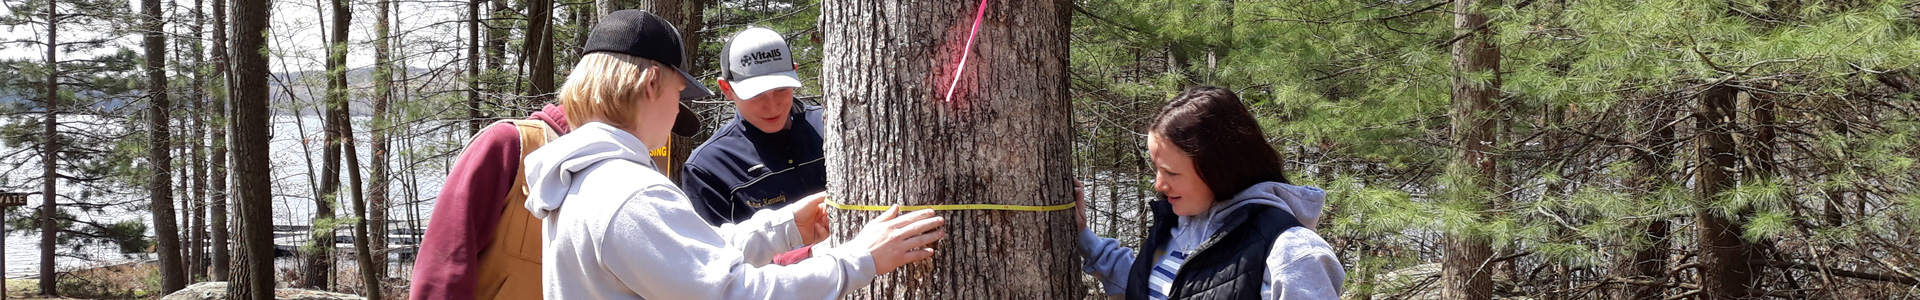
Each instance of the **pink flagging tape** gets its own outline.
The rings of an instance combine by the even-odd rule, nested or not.
[[[984,14],[988,0],[981,0],[976,16],[963,50],[963,54],[958,63],[953,74],[954,78],[950,85],[943,102],[950,103],[953,95],[966,68],[967,63],[981,24],[984,20]]]

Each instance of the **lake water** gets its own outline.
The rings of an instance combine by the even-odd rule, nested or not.
[[[432,198],[437,195],[445,177],[445,169],[467,137],[462,126],[435,126],[441,121],[427,121],[413,128],[441,128],[436,132],[402,132],[392,146],[394,183],[390,188],[390,198],[394,204],[389,214],[394,220],[408,220],[417,215],[424,219],[431,214]],[[316,116],[280,116],[273,119],[272,151],[274,194],[274,219],[276,225],[309,225],[314,208],[312,180],[318,172],[309,172],[311,166],[317,167],[321,161],[321,144],[320,118]],[[15,229],[5,232],[5,276],[13,278],[38,276],[40,232],[36,229]],[[57,250],[56,265],[62,271],[138,261],[154,258],[150,253],[121,254],[117,246],[109,244],[85,244]],[[40,190],[38,181],[27,181],[41,173],[37,158],[0,157],[10,163],[18,163],[16,167],[5,169],[6,190],[36,192]],[[68,210],[84,219],[100,222],[150,219],[151,213],[143,207],[118,207],[99,212]],[[118,200],[144,203],[145,191],[140,187],[123,187],[122,196],[100,191],[92,194],[93,198],[118,197],[141,197]],[[27,206],[10,208],[10,216],[25,216],[38,207],[41,195],[31,195]],[[366,140],[366,117],[355,117],[356,135]],[[59,192],[68,195],[80,195],[79,187],[63,182]],[[360,143],[358,152],[364,166],[370,159],[371,152],[365,143]],[[351,212],[350,201],[335,205],[336,214],[345,217]],[[186,159],[175,157],[175,169],[186,169]],[[0,152],[11,153],[16,149],[0,146]],[[409,201],[417,203],[418,212],[408,206]],[[347,192],[346,180],[343,174],[342,192]],[[62,116],[63,120],[71,118],[88,118],[84,116]],[[188,219],[180,218],[183,229]],[[175,129],[174,136],[185,134]],[[0,118],[0,123],[13,121]],[[149,222],[149,237],[153,233]]]

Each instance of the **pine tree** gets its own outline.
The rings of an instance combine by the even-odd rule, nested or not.
[[[211,105],[205,115],[213,119],[209,124],[211,149],[210,154],[210,173],[211,184],[209,193],[210,211],[211,259],[210,276],[213,281],[225,281],[229,279],[231,272],[232,249],[229,244],[230,232],[228,218],[232,213],[228,208],[228,149],[226,132],[230,114],[226,110],[230,93],[229,84],[231,80],[228,70],[226,0],[212,0],[213,19],[212,48],[211,58],[213,75]]]
[[[269,0],[235,0],[233,10],[233,33],[229,56],[233,61],[230,73],[232,108],[229,115],[228,132],[232,133],[232,167],[234,198],[237,205],[233,267],[240,272],[235,274],[227,292],[227,299],[270,299],[274,297],[272,194],[270,165],[268,91],[269,72],[265,41],[269,16]]]
[[[166,41],[163,15],[159,1],[144,1],[142,5],[144,20],[143,30],[147,81],[150,141],[149,162],[154,171],[149,182],[152,215],[159,246],[157,249],[161,274],[161,293],[169,293],[184,288],[186,282],[181,255],[182,247],[174,208],[170,141],[169,129],[171,119],[168,112],[173,108],[169,100],[166,66]]]
[[[1073,199],[1069,113],[1072,109],[1066,82],[1069,2],[988,2],[984,8],[973,2],[829,1],[821,4],[822,45],[844,45],[824,48],[821,83],[826,105],[828,193],[841,203],[861,205],[998,204],[1046,206]],[[1075,299],[1084,295],[1072,231],[1075,216],[1066,210],[1045,212],[962,210],[941,212],[950,236],[936,247],[937,254],[926,263],[909,265],[876,280],[869,289],[849,298],[860,299],[926,298]],[[848,238],[874,213],[849,211],[835,217],[837,236]],[[977,9],[986,9],[965,73],[957,73]],[[887,40],[944,37],[928,43],[894,43]],[[956,90],[949,102],[944,91]]]

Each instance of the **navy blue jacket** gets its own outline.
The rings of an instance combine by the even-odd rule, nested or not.
[[[806,196],[825,191],[824,136],[821,107],[805,106],[796,101],[793,111],[789,116],[790,125],[784,131],[768,134],[753,127],[738,116],[716,131],[707,141],[692,152],[685,164],[681,187],[692,202],[693,208],[710,224],[716,226],[748,219],[759,209],[777,209]]]

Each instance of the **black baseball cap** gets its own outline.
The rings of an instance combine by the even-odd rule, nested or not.
[[[664,19],[650,12],[630,9],[616,11],[603,16],[590,33],[582,54],[605,51],[630,55],[655,61],[668,66],[685,79],[687,87],[681,90],[679,112],[672,130],[674,134],[691,137],[703,129],[699,115],[686,105],[685,100],[711,97],[713,93],[687,72],[688,68],[684,52],[685,47],[676,28]]]

